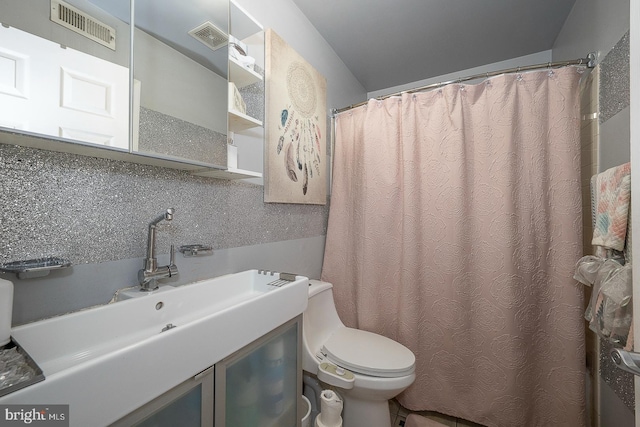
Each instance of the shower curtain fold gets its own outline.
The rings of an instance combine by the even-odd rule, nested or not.
[[[379,333],[401,342],[416,354],[416,382],[398,399],[408,409],[437,411],[491,426],[584,426],[584,346],[581,290],[572,278],[574,264],[581,255],[581,202],[578,85],[581,73],[575,66],[557,70],[503,75],[476,85],[450,85],[437,90],[377,101],[337,115],[331,203],[322,278],[334,284],[334,295],[340,316],[347,325]]]

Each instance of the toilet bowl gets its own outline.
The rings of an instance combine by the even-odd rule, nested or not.
[[[332,284],[315,280],[309,280],[309,304],[303,315],[303,370],[318,377],[321,382],[337,388],[344,400],[343,423],[344,427],[390,427],[390,417],[388,400],[405,390],[415,379],[415,356],[408,348],[390,339],[374,333],[346,327],[339,318],[335,307],[332,290]]]

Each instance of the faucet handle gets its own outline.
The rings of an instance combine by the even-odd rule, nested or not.
[[[168,269],[169,277],[174,277],[179,275],[177,264],[176,266],[175,262],[175,249],[173,244],[172,243],[170,250],[170,263],[168,267],[166,268]]]

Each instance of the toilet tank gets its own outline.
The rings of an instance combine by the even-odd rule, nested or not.
[[[303,314],[303,370],[315,374],[317,373],[318,361],[315,355],[335,330],[344,326],[337,313],[334,301],[331,283],[314,280],[309,280],[309,298],[308,305]]]

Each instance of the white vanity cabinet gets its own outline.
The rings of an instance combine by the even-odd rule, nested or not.
[[[212,366],[114,423],[111,427],[213,427],[299,427],[301,415],[298,405],[302,390],[301,348],[302,326],[301,316],[297,316]]]
[[[222,404],[226,412],[226,402],[235,397],[235,390],[222,392],[212,381],[224,378],[222,366],[227,366],[230,372],[239,372],[241,354],[255,353],[249,358],[259,364],[280,359],[273,355],[284,354],[283,362],[282,411],[271,412],[275,425],[285,427],[297,425],[298,412],[290,425],[279,415],[292,413],[286,404],[299,396],[301,383],[300,340],[301,316],[308,304],[308,281],[306,277],[255,269],[212,278],[147,295],[47,319],[12,328],[11,336],[43,372],[43,380],[0,397],[0,404],[41,405],[69,405],[69,426],[74,427],[145,424],[153,419],[190,419],[200,426],[213,426],[214,406]],[[266,383],[256,377],[253,390],[246,393],[263,394]],[[271,340],[281,337],[282,344],[270,346]],[[279,371],[271,369],[269,379]],[[248,389],[236,387],[238,394]],[[232,384],[228,375],[225,384]],[[87,384],[94,385],[88,393]],[[225,425],[223,420],[216,425]]]

